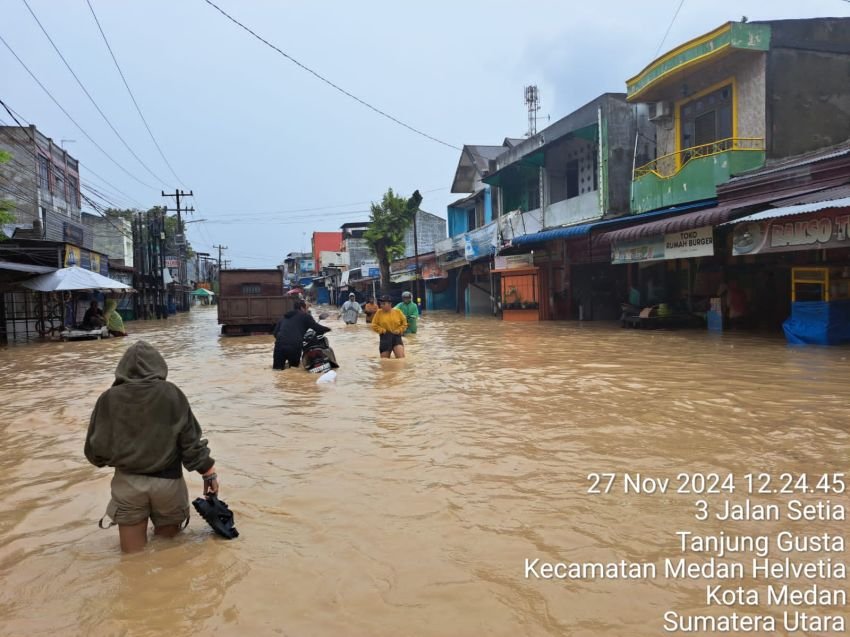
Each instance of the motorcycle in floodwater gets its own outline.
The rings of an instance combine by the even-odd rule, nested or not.
[[[329,370],[338,368],[339,366],[336,361],[335,354],[324,334],[318,335],[314,329],[308,329],[304,336],[302,344],[302,355],[301,364],[304,369],[311,373],[321,374]]]

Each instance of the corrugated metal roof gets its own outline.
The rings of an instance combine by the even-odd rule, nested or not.
[[[835,158],[850,154],[850,141],[844,142],[824,149],[820,149],[799,155],[769,162],[765,167],[747,172],[732,178],[727,183],[732,184],[741,181],[787,169],[803,166],[829,159]]]
[[[0,261],[0,269],[16,271],[37,274],[41,274],[53,272],[57,270],[57,268],[51,267],[3,261]]]
[[[773,204],[775,207],[797,205],[840,199],[850,197],[850,184],[836,187],[825,190],[787,198]]]
[[[756,213],[737,219],[730,223],[750,222],[789,216],[793,216],[815,212],[827,209],[850,207],[850,197],[826,201],[822,201],[806,204],[780,207]]]

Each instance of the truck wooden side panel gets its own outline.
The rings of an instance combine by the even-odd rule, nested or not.
[[[294,307],[295,297],[284,296],[282,272],[276,269],[260,270],[243,269],[241,270],[223,270],[220,274],[220,294],[218,300],[218,323],[222,325],[222,334],[242,334],[270,331],[285,313]]]

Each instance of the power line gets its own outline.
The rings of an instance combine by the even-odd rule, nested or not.
[[[131,154],[148,173],[165,185],[168,185],[163,179],[153,172],[133,150],[111,122],[89,92],[52,39],[26,0],[21,0],[25,5],[36,22],[56,52],[87,97],[110,128]]]
[[[165,163],[177,181],[182,184],[182,180],[178,176],[162,150],[146,120],[131,89],[112,49],[90,1],[86,1],[106,46],[136,109],[144,125],[159,153]]]
[[[234,18],[210,0],[203,0],[209,5],[213,7],[224,16],[263,43],[274,50],[299,67],[343,94],[382,116],[417,134],[447,147],[457,150],[461,150],[461,148],[432,136],[402,121],[358,97],[311,69],[280,49]]]
[[[273,215],[303,212],[314,212],[352,206],[369,205],[375,202],[370,200],[366,201],[351,202],[343,204],[337,204],[306,208],[290,209],[286,209],[274,211],[251,211],[239,212],[240,215]],[[445,190],[449,187],[440,187],[426,190],[421,190],[422,194],[426,194],[439,191]],[[205,214],[217,215],[218,214],[234,214],[238,211],[220,213],[205,211]],[[359,212],[369,213],[370,209],[363,211],[351,211],[352,213]]]
[[[25,123],[27,120],[13,109],[0,98],[0,105],[8,112],[20,129],[24,131],[36,147],[37,143],[28,126],[23,125],[20,120],[23,119]],[[131,203],[133,203],[140,207],[144,207],[140,203],[101,177],[85,164],[86,169],[114,190],[122,195]],[[30,157],[35,161],[36,155],[34,151],[24,145],[12,136],[9,137],[11,142],[17,145]],[[86,186],[90,189],[95,190],[80,178],[80,187]],[[34,168],[27,168],[32,174],[36,174]],[[84,165],[78,161],[78,167]]]
[[[681,0],[666,31],[653,57],[656,59],[666,39],[669,34],[672,27],[683,5],[685,0]]]
[[[156,190],[154,187],[141,180],[131,173],[113,158],[98,144],[92,138],[76,121],[40,81],[15,52],[1,35],[0,40],[7,48],[39,86],[66,116],[95,147],[120,169],[130,177],[142,185],[152,190]]]

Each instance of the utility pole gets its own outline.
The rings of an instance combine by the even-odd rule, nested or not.
[[[222,267],[222,251],[229,248],[226,246],[219,245],[212,248],[218,248],[218,258],[217,277],[219,284],[219,289],[214,291],[218,294],[220,294],[220,275]]]
[[[221,270],[222,260],[222,250],[225,250],[229,248],[226,246],[219,245],[217,246],[211,246],[214,248],[218,249],[218,266],[219,270]]]
[[[193,197],[193,191],[186,192],[178,189],[173,193],[167,193],[161,191],[162,197],[174,197],[176,200],[176,208],[173,209],[165,208],[165,212],[177,212],[177,234],[175,238],[175,242],[178,248],[179,266],[178,270],[181,290],[179,307],[187,311],[189,306],[188,297],[188,293],[185,289],[185,284],[187,279],[186,256],[186,245],[183,222],[181,216],[181,212],[194,212],[194,207],[188,208],[181,208],[180,201],[181,197]]]
[[[417,216],[418,218],[419,208],[414,212],[413,221],[414,248],[415,268],[416,294],[415,304],[421,300],[420,285],[420,271],[418,249]]]

